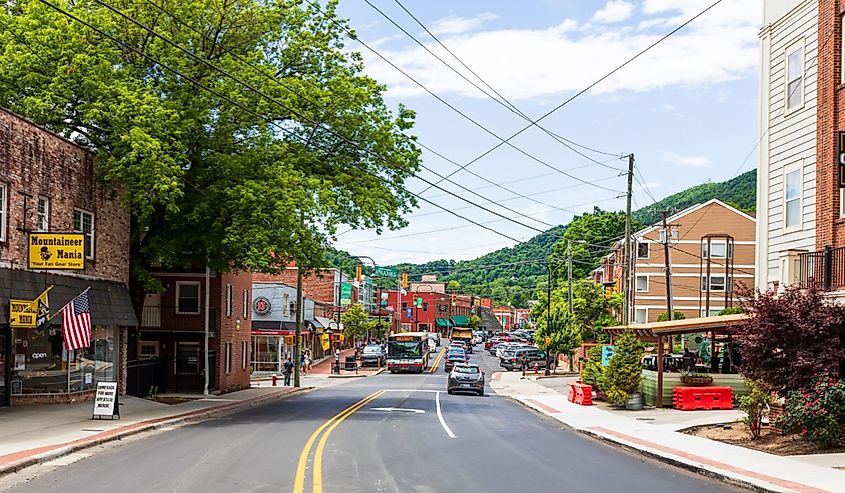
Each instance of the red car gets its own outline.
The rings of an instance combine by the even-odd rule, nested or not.
[[[513,337],[507,336],[496,337],[492,338],[484,343],[484,349],[489,350],[493,346],[499,343],[506,342],[515,342],[519,340]]]

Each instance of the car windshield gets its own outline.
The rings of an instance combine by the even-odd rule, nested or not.
[[[479,368],[474,366],[455,366],[455,371],[459,373],[472,374],[478,374],[479,372]]]
[[[464,360],[466,357],[465,353],[461,352],[451,352],[447,355],[447,359],[453,360],[454,359]]]
[[[388,353],[390,357],[402,359],[420,358],[422,355],[422,345],[420,341],[388,341]]]

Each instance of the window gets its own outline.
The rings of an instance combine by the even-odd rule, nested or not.
[[[247,368],[248,360],[248,341],[242,341],[242,369],[246,369]]]
[[[139,359],[146,359],[155,358],[159,356],[159,341],[139,341]]]
[[[648,276],[642,275],[636,275],[636,292],[647,292],[649,289],[648,285],[649,281]]]
[[[650,244],[646,242],[639,242],[637,245],[637,259],[649,259],[649,248]]]
[[[74,210],[74,232],[79,232],[84,233],[86,241],[85,247],[86,257],[88,259],[94,259],[94,233],[95,223],[94,214],[92,213],[80,210]]]
[[[283,297],[284,302],[283,303],[283,312],[285,317],[289,317],[291,313],[291,309],[290,296],[289,294],[284,294]]]
[[[786,56],[786,73],[785,98],[787,111],[795,109],[803,105],[804,86],[804,52],[803,39],[787,49]]]
[[[659,232],[659,242],[663,244],[667,243],[666,242],[666,231],[665,229],[661,229]]]
[[[225,373],[231,373],[232,367],[232,342],[227,342],[225,346]]]
[[[0,182],[0,241],[6,241],[7,239],[6,233],[7,229],[8,213],[8,189],[6,184]]]
[[[37,222],[36,227],[37,231],[41,232],[45,232],[49,231],[49,199],[45,197],[38,197],[37,204]]]
[[[635,311],[634,322],[639,324],[648,323],[648,308],[636,308]]]
[[[799,227],[801,223],[801,169],[796,169],[785,173],[784,179],[784,220],[785,228],[792,228]]]
[[[226,316],[230,318],[232,314],[233,294],[233,288],[231,284],[226,284]]]
[[[198,282],[177,282],[176,285],[177,311],[178,314],[199,314],[200,312],[199,295],[200,287]]]
[[[709,251],[708,248],[708,243],[707,239],[703,239],[701,243],[701,256],[704,260],[709,257],[716,259],[732,258],[733,250],[733,244],[728,244],[727,240],[711,240],[709,244]]]
[[[729,276],[726,284],[726,279],[724,275],[711,275],[709,285],[708,284],[706,275],[701,277],[701,291],[721,292],[725,292],[726,288],[731,291],[732,278]]]
[[[249,311],[249,291],[245,289],[243,291],[243,318],[244,320],[248,319]]]

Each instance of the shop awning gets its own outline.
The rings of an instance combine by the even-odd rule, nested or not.
[[[435,325],[436,327],[440,327],[447,328],[452,326],[452,322],[449,319],[445,318],[436,318],[435,321]]]
[[[334,329],[338,327],[339,324],[334,320],[330,318],[325,317],[315,316],[314,320],[320,324],[316,327],[326,329],[330,328]]]
[[[451,320],[454,326],[459,326],[464,327],[468,325],[468,322],[470,317],[466,316],[453,316],[452,315]]]
[[[640,324],[632,324],[628,326],[635,331],[636,335],[651,337],[698,333],[703,332],[730,332],[733,326],[747,319],[749,314],[740,314],[667,321],[663,322],[655,322]],[[604,331],[613,335],[618,335],[625,331],[626,326],[605,327]]]
[[[273,330],[278,331],[282,329],[281,322],[277,320],[273,321],[259,320],[253,320],[251,325],[252,331]]]

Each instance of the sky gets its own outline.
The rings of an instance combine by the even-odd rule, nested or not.
[[[402,104],[416,112],[416,124],[411,131],[424,147],[419,178],[408,179],[407,188],[432,202],[492,229],[484,229],[422,200],[407,218],[409,225],[398,231],[340,230],[335,246],[356,255],[367,255],[382,265],[440,259],[468,260],[530,238],[596,206],[606,210],[624,210],[626,155],[635,155],[634,209],[705,181],[724,181],[756,167],[758,70],[761,0],[724,0],[695,21],[555,112],[511,141],[514,147],[502,145],[432,189],[423,180],[434,183],[465,165],[530,124],[522,116],[534,120],[557,107],[714,2],[704,0],[340,0],[339,15],[349,19],[359,38],[385,59],[351,39],[346,48],[362,53],[367,73],[386,86],[385,100],[393,110]],[[436,42],[401,8],[400,3],[465,64],[472,73]],[[450,69],[388,20],[392,20],[454,69]],[[451,195],[447,191],[483,206],[487,211]],[[425,89],[400,72],[397,67],[420,83]],[[456,75],[456,70],[480,88]]]

